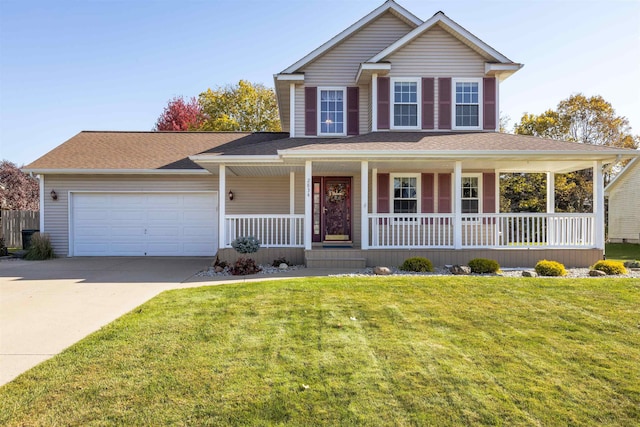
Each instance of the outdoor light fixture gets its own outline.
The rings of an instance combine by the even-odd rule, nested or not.
[[[228,197],[230,201],[234,199],[234,194],[231,190],[230,192],[229,190]]]
[[[58,198],[57,193],[52,189],[50,193],[50,195],[53,200],[57,200]]]

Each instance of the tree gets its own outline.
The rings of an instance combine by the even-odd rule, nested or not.
[[[175,97],[168,102],[156,123],[154,130],[159,131],[182,131],[197,130],[201,127],[204,118],[200,104],[194,96],[186,102],[183,97]]]
[[[615,111],[611,104],[599,96],[586,97],[582,94],[575,94],[560,102],[555,110],[548,110],[539,115],[525,113],[515,127],[515,133],[519,134],[598,145],[614,146],[624,148],[638,148],[640,137],[631,135],[631,130],[628,120],[624,117],[616,115]],[[555,176],[556,206],[557,211],[572,212],[583,212],[591,210],[593,179],[591,170],[588,169],[567,174],[559,174]],[[518,203],[540,209],[538,203],[524,195]],[[620,169],[622,165],[618,165],[605,173],[605,184]],[[510,185],[512,177],[506,177],[505,185]],[[519,184],[514,181],[514,185]]]
[[[275,92],[261,84],[254,84],[241,79],[236,86],[229,85],[215,90],[210,89],[200,94],[198,99],[205,118],[200,130],[213,131],[244,131],[248,132],[263,131],[281,131]]]
[[[2,208],[13,210],[30,210],[35,211],[39,210],[39,183],[37,179],[29,175],[24,173],[13,163],[7,160],[3,160],[0,164],[0,203]]]

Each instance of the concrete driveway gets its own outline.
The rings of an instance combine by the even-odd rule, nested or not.
[[[69,346],[136,307],[164,290],[203,285],[202,281],[191,277],[211,264],[211,258],[113,258],[82,257],[78,258],[63,258],[46,261],[0,260],[0,385],[7,383],[23,372],[58,353]]]

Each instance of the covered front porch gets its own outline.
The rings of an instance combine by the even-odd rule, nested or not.
[[[288,159],[284,157],[275,164],[256,165],[227,161],[208,168],[218,176],[219,194],[219,258],[233,261],[237,255],[230,246],[237,237],[252,235],[261,240],[262,248],[254,258],[263,263],[269,263],[282,255],[290,261],[316,267],[360,267],[384,264],[398,265],[409,256],[426,256],[436,264],[465,263],[476,256],[497,259],[503,267],[531,266],[541,259],[550,258],[572,266],[587,266],[602,258],[604,246],[604,218],[602,161],[577,162],[541,160],[491,159],[380,159],[370,160],[348,159]],[[546,172],[546,191],[547,213],[504,213],[499,210],[500,176],[501,172]],[[592,168],[594,180],[592,213],[555,213],[554,174],[583,169],[586,164]],[[247,214],[235,206],[239,198],[254,197],[256,201]],[[251,195],[269,193],[280,202],[259,207],[263,198]]]

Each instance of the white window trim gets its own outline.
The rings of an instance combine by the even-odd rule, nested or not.
[[[394,178],[416,178],[416,197],[417,201],[416,208],[416,214],[421,214],[421,201],[422,197],[421,180],[421,173],[391,173],[390,176],[390,181],[389,185],[390,191],[389,200],[390,206],[389,206],[391,213],[396,214],[394,208],[396,199],[394,195]],[[401,213],[397,213],[400,215],[410,215],[412,214]]]
[[[452,83],[451,88],[452,92],[451,96],[452,102],[451,110],[452,126],[453,130],[483,130],[483,78],[452,78]],[[470,83],[478,83],[478,126],[456,126],[456,83]]]
[[[421,110],[422,108],[422,92],[421,85],[422,79],[417,77],[396,77],[390,79],[390,129],[405,130],[414,130],[422,128],[421,118],[422,114]],[[417,119],[417,126],[394,126],[394,108],[395,104],[394,97],[394,87],[396,82],[405,82],[416,83]]]
[[[483,173],[462,173],[462,179],[470,177],[478,179],[478,210],[477,214],[483,214]],[[465,199],[463,196],[462,198],[463,190],[461,187],[461,200],[474,200],[472,199]],[[463,213],[463,215],[475,215],[467,213],[468,214]]]
[[[317,136],[346,136],[347,132],[347,113],[348,109],[347,102],[347,92],[346,87],[337,87],[328,86],[324,87],[317,87]],[[321,133],[321,91],[329,91],[343,91],[343,133]]]

